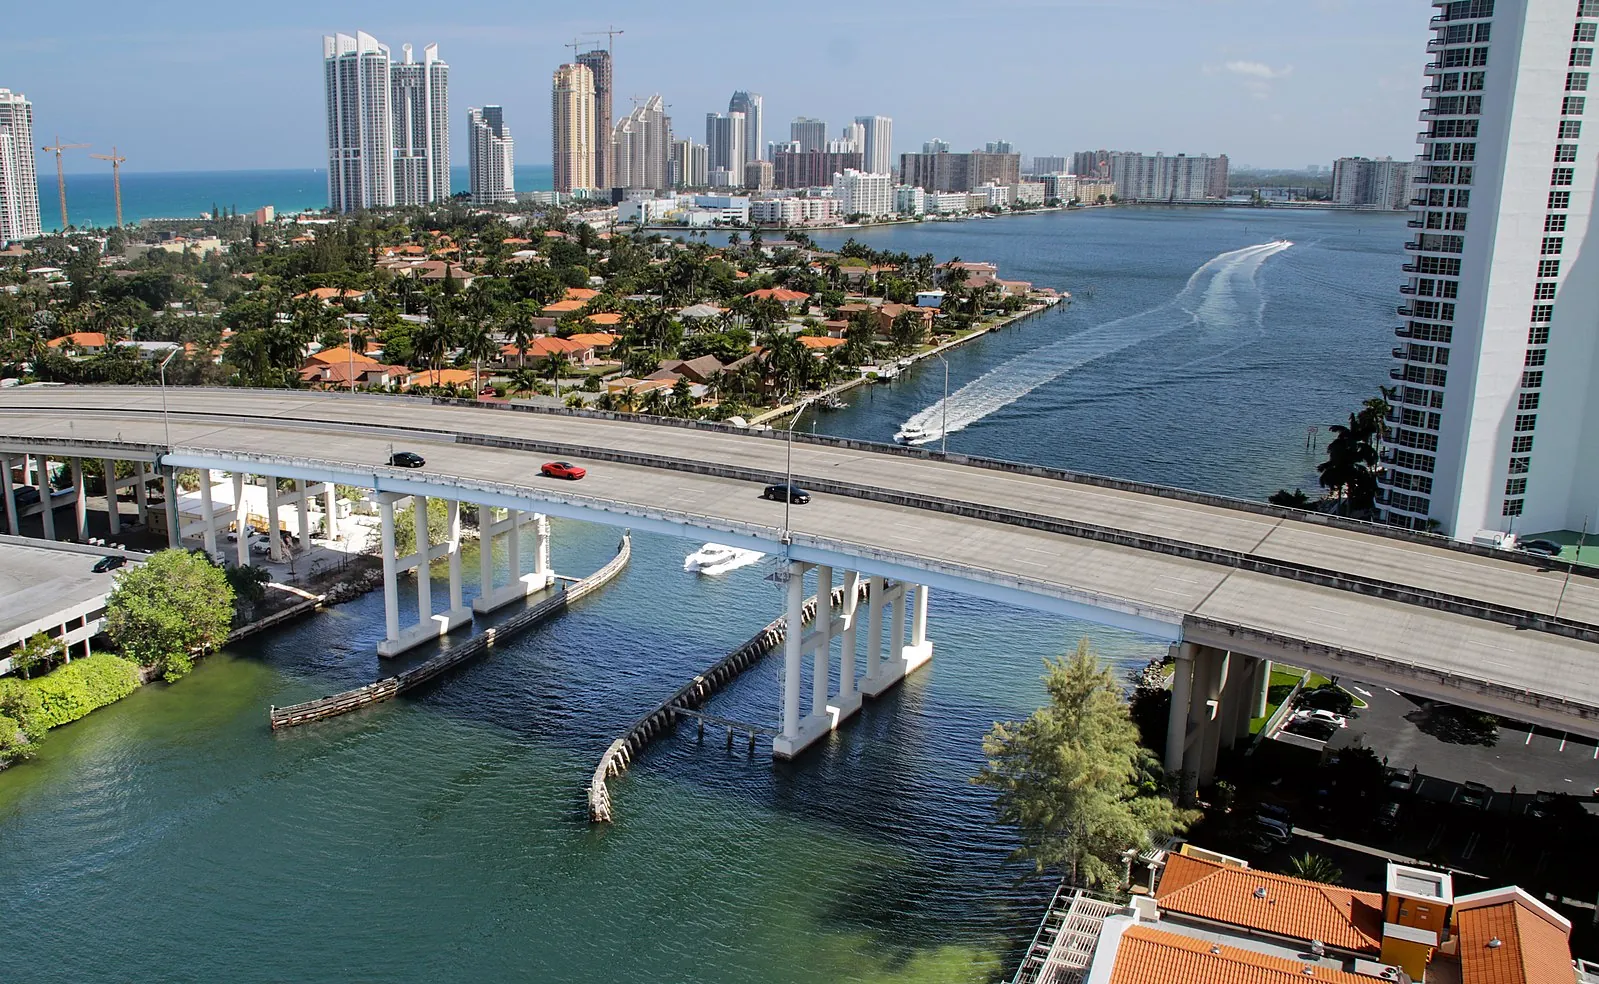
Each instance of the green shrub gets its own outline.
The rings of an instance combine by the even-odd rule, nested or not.
[[[35,751],[34,743],[16,720],[0,713],[0,764],[13,760],[30,757]]]
[[[39,701],[39,725],[46,730],[78,719],[98,708],[114,702],[134,692],[139,687],[139,669],[134,663],[107,653],[99,653],[67,664],[44,676],[24,683],[37,693]]]
[[[232,621],[234,592],[226,573],[200,551],[166,550],[152,555],[145,563],[121,574],[107,602],[107,631],[121,653],[138,664],[161,667],[165,679],[170,683],[191,670],[194,652],[220,645],[227,635]]]
[[[37,689],[14,677],[0,678],[0,717],[12,720],[27,736],[37,739],[48,727],[42,723],[42,705]]]

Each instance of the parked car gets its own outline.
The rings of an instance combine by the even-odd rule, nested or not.
[[[1392,832],[1398,827],[1401,805],[1396,801],[1387,801],[1377,809],[1374,822],[1376,827],[1385,832]]]
[[[1558,557],[1562,549],[1560,545],[1550,540],[1534,538],[1536,539],[1519,540],[1518,547],[1526,552],[1541,556],[1552,557]]]
[[[14,488],[13,492],[15,504],[19,507],[29,506],[38,503],[41,498],[39,488],[31,486],[19,486]]]
[[[1288,844],[1293,837],[1291,827],[1278,820],[1257,814],[1250,820],[1250,832],[1268,839],[1278,844]]]
[[[1547,819],[1553,816],[1559,794],[1548,791],[1540,790],[1535,793],[1533,801],[1525,807],[1525,815],[1539,819]]]
[[[792,504],[804,504],[810,502],[811,497],[808,492],[797,486],[785,484],[776,484],[765,487],[762,497],[766,499],[783,502],[786,497]]]
[[[1413,783],[1412,773],[1406,770],[1394,767],[1386,767],[1385,772],[1385,780],[1388,788],[1397,791],[1408,792],[1412,789]]]
[[[409,451],[401,451],[390,454],[389,464],[396,467],[413,468],[421,468],[426,464],[425,459],[419,454]]]
[[[552,461],[542,464],[540,471],[542,476],[570,480],[579,480],[585,477],[587,469],[565,461]]]
[[[1316,708],[1304,708],[1295,712],[1293,717],[1295,721],[1320,723],[1338,729],[1348,728],[1348,723],[1345,717],[1327,710]]]
[[[121,567],[126,563],[126,559],[122,556],[118,555],[109,555],[102,558],[93,565],[92,570],[95,573],[105,573]]]
[[[1257,808],[1258,815],[1278,822],[1290,828],[1292,827],[1292,818],[1289,810],[1277,804],[1269,803],[1262,803]]]
[[[1493,793],[1491,787],[1477,781],[1468,781],[1463,784],[1458,795],[1458,800],[1461,804],[1483,810],[1487,810]]]

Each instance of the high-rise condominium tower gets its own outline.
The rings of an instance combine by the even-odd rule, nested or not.
[[[471,201],[475,204],[484,205],[515,202],[513,140],[509,128],[504,124],[502,106],[489,106],[468,109],[469,161]]]
[[[421,63],[414,60],[412,46],[403,45],[404,61],[390,65],[391,89],[391,110],[394,134],[395,205],[419,205],[447,199],[451,195],[448,108],[448,65],[439,58],[437,44],[426,45]]]
[[[800,117],[791,122],[791,140],[799,145],[797,151],[803,153],[825,150],[827,142],[827,123],[823,120],[812,118]]]
[[[742,91],[736,91],[729,102],[729,113],[743,113],[745,121],[744,147],[747,160],[765,160],[765,144],[763,132],[763,100],[761,94]]]
[[[1411,204],[1416,233],[1407,250],[1394,382],[1395,426],[1387,443],[1379,500],[1389,520],[1421,529],[1432,524],[1460,539],[1486,529],[1529,533],[1599,527],[1599,252],[1585,240],[1592,224],[1599,145],[1586,112],[1599,20],[1599,0],[1435,0],[1419,171]]]
[[[744,166],[748,159],[744,143],[745,119],[742,113],[732,112],[727,114],[707,114],[706,125],[706,143],[708,148],[709,168],[712,172],[722,170],[727,172],[730,187],[742,187],[744,183]]]
[[[42,232],[33,146],[32,106],[23,94],[0,88],[0,243],[35,238]]]
[[[327,112],[328,191],[329,207],[336,212],[353,212],[361,209],[390,207],[395,204],[394,157],[389,49],[362,31],[353,37],[341,34],[323,38]]]
[[[552,91],[553,182],[555,191],[565,193],[596,188],[596,151],[594,117],[596,110],[594,76],[588,66],[578,63],[561,65],[554,73]]]
[[[663,98],[657,93],[616,124],[612,140],[615,186],[630,189],[664,190],[671,185],[672,136],[670,118],[665,115]]]
[[[611,152],[614,112],[613,81],[613,60],[609,49],[595,49],[576,55],[576,63],[586,66],[592,74],[595,92],[592,141],[595,163],[595,186],[610,189],[618,184]]]
[[[888,116],[858,116],[854,122],[862,128],[864,139],[862,149],[867,171],[876,174],[892,173],[892,142],[893,120]]]

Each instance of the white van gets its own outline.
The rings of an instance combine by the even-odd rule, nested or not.
[[[1498,549],[1509,550],[1515,549],[1517,539],[1516,534],[1490,530],[1481,530],[1474,535],[1471,542],[1475,545]]]

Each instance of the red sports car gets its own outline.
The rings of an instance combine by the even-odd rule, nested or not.
[[[552,461],[542,465],[541,474],[548,477],[575,480],[583,479],[586,474],[586,469],[564,461]]]

